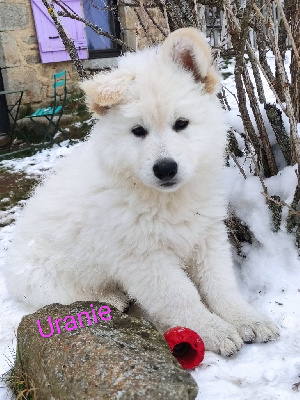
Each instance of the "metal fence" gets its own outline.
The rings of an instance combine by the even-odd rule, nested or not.
[[[227,33],[227,25],[226,16],[224,12],[214,7],[205,6],[205,13],[206,35],[210,40],[211,46],[216,47],[221,47],[228,50],[232,47],[229,35]],[[282,18],[277,6],[273,1],[273,18],[276,36],[278,39],[279,25]],[[254,49],[257,49],[256,35],[251,28],[250,31],[250,41]],[[262,0],[261,7],[261,11],[264,16],[267,14],[266,9],[264,6],[264,2]],[[291,45],[289,39],[287,39],[287,45]],[[267,29],[264,27],[265,33],[267,33]]]

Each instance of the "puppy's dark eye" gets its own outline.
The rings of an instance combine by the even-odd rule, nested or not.
[[[146,129],[144,127],[140,126],[137,126],[135,127],[130,131],[136,136],[139,137],[145,137],[148,133]]]
[[[173,124],[173,128],[176,132],[179,131],[183,130],[188,126],[189,122],[188,120],[183,118],[180,118],[176,120],[174,126]]]

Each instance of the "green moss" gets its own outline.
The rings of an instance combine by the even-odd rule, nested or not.
[[[84,140],[89,133],[94,123],[90,121],[90,118],[88,121],[84,118],[80,118],[79,121],[78,121],[67,127],[67,132],[68,136],[72,139],[75,139]]]
[[[222,72],[222,75],[223,79],[227,79],[228,78],[232,75],[234,75],[230,72]]]
[[[233,62],[233,57],[229,56],[226,56],[222,57],[222,58],[220,62],[220,69],[227,69]]]
[[[69,97],[68,97],[65,108],[65,113],[67,114],[71,114],[76,115],[84,119],[89,119],[91,116],[85,102],[85,95],[83,91],[81,91],[73,94]]]
[[[31,104],[27,104],[25,105],[20,107],[20,111],[18,117],[18,119],[21,119],[30,115],[33,114],[34,110]]]

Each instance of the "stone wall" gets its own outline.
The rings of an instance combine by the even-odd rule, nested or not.
[[[139,7],[127,6],[119,6],[119,13],[121,28],[121,38],[126,43],[134,50],[141,49],[149,45],[158,43],[162,41],[164,37],[158,28],[154,24],[143,9]],[[152,8],[148,10],[155,22],[156,21],[159,25],[167,34],[167,28],[165,20],[159,9],[155,8]],[[126,4],[134,3],[134,0],[127,0]],[[139,19],[143,21],[144,28],[140,25]]]
[[[51,102],[53,94],[52,81],[52,75],[64,69],[67,71],[68,92],[71,93],[78,89],[77,84],[79,77],[71,61],[54,63],[42,64],[40,58],[38,45],[30,0],[0,0],[0,64],[5,90],[12,90],[22,88],[26,89],[22,102],[23,106],[30,103],[33,108],[48,106]],[[121,31],[121,38],[133,49],[141,48],[150,43],[160,41],[163,36],[141,9],[138,11],[147,25],[148,36],[140,25],[135,9],[129,6],[119,6],[119,12]],[[109,67],[115,64],[115,59],[83,60],[84,67],[89,71],[94,71]],[[152,9],[151,13],[156,19],[161,17],[157,9]],[[13,95],[9,95],[8,101],[13,99]]]
[[[29,0],[0,0],[0,67],[1,67],[5,90],[12,90],[22,88],[26,89],[23,96],[22,105],[29,104],[36,106],[44,106],[49,104],[53,95],[53,90],[51,86],[52,75],[66,68],[67,73],[68,87],[69,92],[74,91],[78,77],[77,73],[70,62],[42,64],[40,58],[35,28],[30,2]],[[8,101],[14,99],[10,97]]]

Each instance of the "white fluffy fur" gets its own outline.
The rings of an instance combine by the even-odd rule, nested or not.
[[[23,215],[17,226],[6,272],[8,288],[15,297],[37,308],[53,302],[68,303],[78,300],[102,300],[110,302],[122,309],[126,306],[128,297],[133,298],[152,321],[162,330],[175,326],[186,326],[198,332],[204,340],[207,349],[229,356],[239,350],[244,341],[264,341],[276,339],[277,329],[267,318],[253,311],[237,291],[229,245],[223,221],[226,211],[222,187],[223,155],[226,137],[221,107],[215,95],[207,87],[203,72],[218,76],[204,56],[210,54],[202,35],[193,29],[184,29],[173,34],[175,44],[172,48],[172,33],[161,47],[126,55],[120,59],[118,69],[110,73],[100,74],[83,85],[87,93],[87,101],[96,112],[103,115],[96,124],[89,140],[71,154],[29,200]],[[162,158],[173,158],[178,164],[177,185],[171,188],[162,188],[153,173],[153,163]],[[186,42],[191,50],[194,65],[203,75],[197,82],[194,72],[184,64],[185,58],[173,53],[186,51]],[[186,129],[176,133],[171,127],[180,116],[190,121]],[[141,124],[149,133],[145,138],[135,137],[130,129]]]

